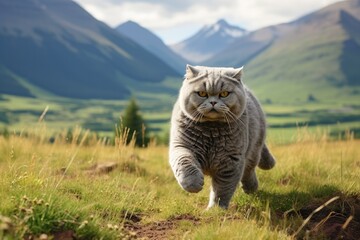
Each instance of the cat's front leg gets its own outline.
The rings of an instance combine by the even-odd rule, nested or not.
[[[171,150],[170,155],[170,164],[176,178],[180,186],[185,190],[192,193],[196,193],[202,190],[204,183],[204,176],[199,164],[196,159],[191,152],[191,151],[183,147],[176,147]]]
[[[212,183],[209,202],[207,209],[208,209],[216,205],[220,206],[222,208],[227,209],[229,205],[231,199],[243,175],[244,169],[245,160],[242,153],[237,155],[230,155],[226,161],[221,161],[217,167],[217,171],[211,175],[212,179]]]

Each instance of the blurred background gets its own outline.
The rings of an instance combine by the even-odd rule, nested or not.
[[[95,132],[100,136],[113,136],[115,127],[130,106],[145,124],[148,135],[157,138],[159,142],[167,143],[170,115],[182,81],[186,64],[231,67],[245,66],[244,82],[252,89],[261,102],[267,114],[270,139],[278,143],[290,142],[298,128],[305,126],[311,131],[325,131],[335,138],[340,138],[351,131],[355,137],[360,137],[360,0],[334,1],[301,1],[295,5],[290,1],[269,1],[265,0],[249,1],[157,1],[147,0],[126,1],[104,0],[0,0],[0,135],[12,132],[25,132],[44,120],[48,129],[54,133],[79,126]]]

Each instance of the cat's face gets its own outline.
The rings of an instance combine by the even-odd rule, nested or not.
[[[181,88],[179,99],[180,107],[185,114],[191,119],[197,122],[215,121],[226,122],[231,122],[236,120],[243,114],[246,103],[246,98],[244,88],[241,80],[242,68],[235,69],[231,68],[220,68],[202,67],[198,66],[194,67],[188,65],[186,70],[185,79]]]

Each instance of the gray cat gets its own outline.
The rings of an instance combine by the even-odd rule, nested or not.
[[[184,190],[194,193],[201,191],[204,183],[204,174],[212,177],[212,184],[208,208],[218,205],[223,208],[228,208],[230,200],[234,193],[239,182],[241,181],[243,190],[247,193],[257,191],[258,183],[254,167],[258,166],[263,169],[271,169],[275,164],[275,160],[265,144],[266,125],[264,114],[257,100],[242,82],[242,68],[217,68],[187,65],[185,77],[178,99],[174,106],[171,122],[170,145],[170,165],[178,182]]]

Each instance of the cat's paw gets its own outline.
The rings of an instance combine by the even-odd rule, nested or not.
[[[192,174],[179,176],[179,183],[183,189],[187,191],[192,193],[196,193],[202,190],[204,183],[204,177],[200,170],[198,170],[196,169]]]
[[[242,183],[242,187],[244,191],[246,194],[250,194],[256,192],[258,188],[258,182],[257,180],[255,181],[250,181],[244,182]]]
[[[246,172],[245,171],[241,181],[242,185],[242,187],[245,193],[248,194],[254,193],[258,188],[258,182],[256,174],[254,168],[253,170]]]
[[[248,179],[244,181],[243,179],[242,182],[242,187],[244,191],[246,194],[250,194],[256,192],[258,188],[258,181],[255,175],[254,176],[254,177]]]
[[[258,183],[256,182],[257,183],[247,184],[242,186],[243,189],[246,194],[251,194],[257,191],[258,187]]]

